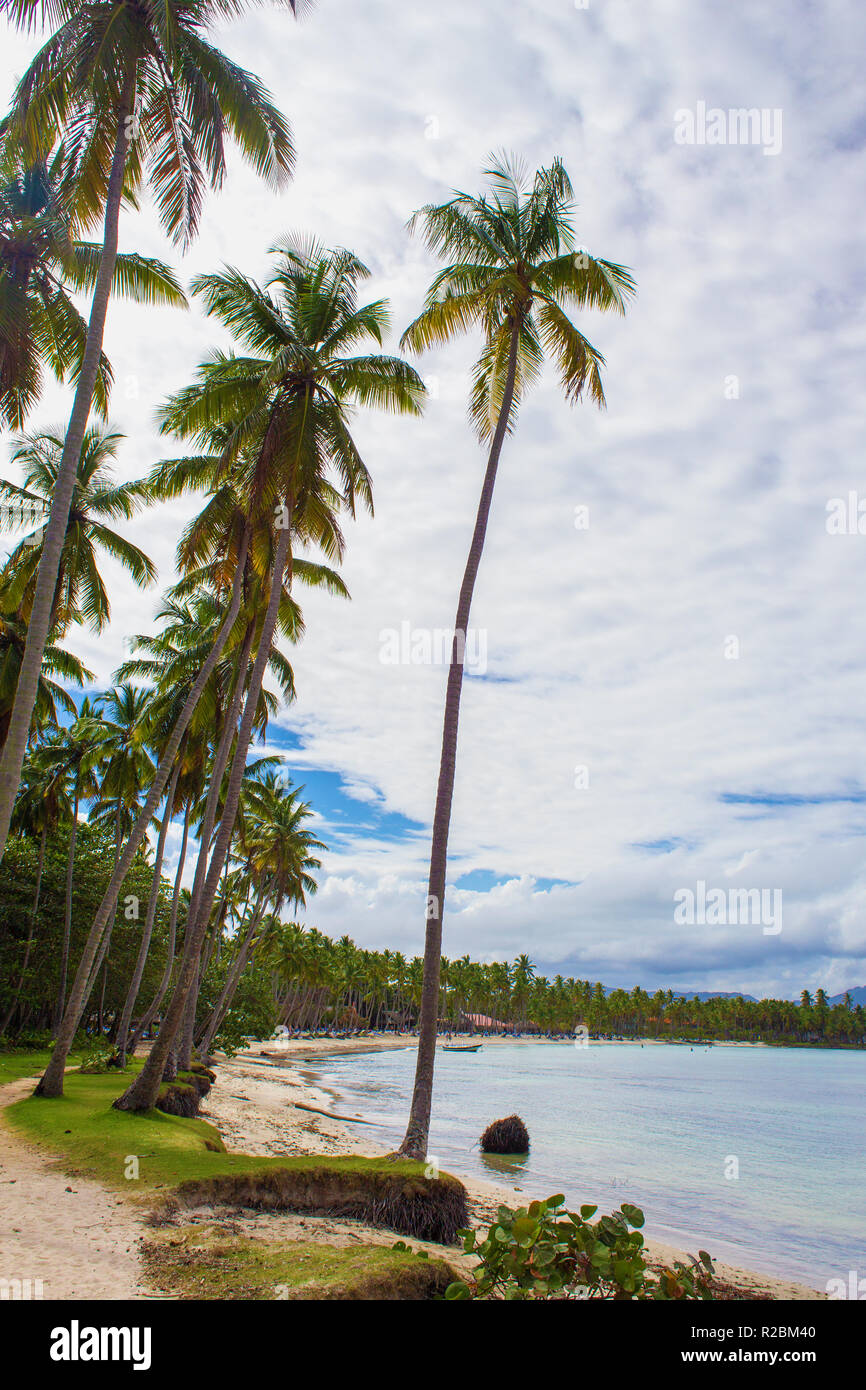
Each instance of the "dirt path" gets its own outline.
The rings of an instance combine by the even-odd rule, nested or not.
[[[95,1180],[66,1177],[40,1149],[21,1137],[6,1121],[1,1109],[26,1096],[37,1082],[35,1077],[0,1086],[0,1298],[16,1296],[14,1280],[31,1281],[31,1297],[40,1295],[32,1281],[42,1280],[41,1296],[47,1299],[120,1299],[149,1296],[144,1280],[139,1246],[145,1231],[140,1218],[124,1200]]]

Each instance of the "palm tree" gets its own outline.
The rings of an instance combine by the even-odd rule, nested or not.
[[[132,1048],[158,1010],[169,985],[175,950],[181,879],[195,803],[199,800],[207,776],[210,739],[220,727],[226,678],[233,670],[231,659],[216,667],[200,699],[179,747],[169,785],[157,842],[153,879],[138,955],[115,1039],[120,1065],[125,1067],[129,1029],[150,946],[160,882],[160,872],[169,821],[176,810],[183,813],[183,835],[171,906],[167,955],[161,983],[132,1040]],[[155,741],[162,750],[193,687],[197,673],[214,644],[223,620],[223,606],[213,596],[198,588],[185,603],[169,598],[156,617],[164,626],[153,636],[140,634],[132,644],[137,653],[116,672],[116,680],[147,680],[152,688],[148,711]]]
[[[69,727],[58,731],[41,744],[34,759],[40,770],[54,780],[65,784],[65,796],[71,806],[69,846],[67,860],[64,929],[56,1002],[54,1012],[53,1027],[57,1030],[64,1010],[71,936],[75,856],[80,804],[95,797],[99,789],[98,771],[104,755],[103,727],[91,702],[85,698],[76,719]]]
[[[110,528],[107,522],[121,518],[129,521],[149,494],[140,482],[116,483],[111,465],[122,435],[91,428],[86,432],[59,564],[51,615],[51,627],[62,632],[72,622],[85,622],[99,633],[110,619],[110,603],[97,563],[97,549],[119,561],[140,588],[149,585],[157,577],[154,564],[139,548]],[[0,479],[0,493],[10,504],[47,517],[56,487],[63,447],[62,438],[54,432],[25,436],[17,441],[11,460],[24,469],[25,486],[21,487]],[[0,603],[14,607],[30,619],[43,545],[38,532],[26,535],[11,553],[0,575]]]
[[[70,197],[66,152],[62,145],[48,156],[25,163],[20,144],[8,134],[8,121],[0,132],[0,380],[0,420],[19,430],[41,394],[45,366],[61,382],[77,379],[82,367],[88,327],[69,293],[91,289],[98,247],[79,238]],[[174,273],[158,261],[136,255],[117,254],[112,290],[142,302],[186,303]],[[112,379],[111,367],[103,354],[99,358],[94,387],[94,405],[105,418]]]
[[[29,730],[75,479],[99,372],[109,298],[116,271],[120,207],[124,196],[133,199],[146,182],[150,185],[161,222],[172,239],[185,247],[197,232],[206,185],[219,187],[225,178],[225,137],[233,137],[243,155],[275,189],[285,185],[294,159],[289,127],[255,76],[236,65],[203,37],[208,27],[244,10],[243,0],[95,0],[83,7],[75,0],[0,0],[0,9],[21,26],[33,28],[43,14],[60,25],[18,83],[8,124],[9,138],[20,142],[27,156],[37,161],[62,142],[78,220],[85,222],[103,216],[103,245],[91,259],[93,290],[87,334],[40,564],[15,706],[0,766],[0,856],[4,848]]]
[[[341,541],[334,515],[342,507],[353,515],[357,498],[371,508],[370,478],[348,426],[352,404],[372,404],[398,413],[419,414],[425,387],[415,371],[402,360],[380,354],[346,355],[370,338],[380,345],[388,316],[383,302],[358,305],[357,286],[370,272],[348,250],[326,251],[317,244],[289,238],[274,248],[278,263],[267,285],[262,288],[233,269],[197,278],[192,289],[247,348],[249,356],[215,353],[200,367],[198,382],[171,400],[163,413],[163,429],[211,445],[213,430],[232,422],[224,452],[226,472],[245,499],[247,515],[269,534],[269,567],[262,595],[268,594],[256,640],[256,651],[230,768],[220,825],[194,916],[189,922],[178,982],[161,1029],[141,1074],[115,1105],[124,1109],[151,1108],[158,1092],[162,1071],[197,968],[197,959],[232,836],[259,693],[275,634],[284,584],[291,584],[292,545],[309,538],[332,548]]]
[[[89,822],[110,825],[114,831],[114,869],[119,861],[124,835],[128,836],[137,814],[143,789],[151,782],[154,769],[147,745],[149,729],[149,692],[123,682],[98,698],[95,703],[101,729],[100,751],[103,765],[98,797],[90,811]],[[108,968],[108,960],[113,924],[109,923],[94,961],[85,996],[86,1001],[95,985],[99,971],[104,962],[102,993],[104,999]]]
[[[75,703],[65,686],[74,685],[81,687],[97,678],[71,653],[60,647],[52,640],[44,651],[29,738],[44,731],[49,726],[58,726],[60,711],[74,718],[77,712]],[[27,623],[19,610],[6,608],[0,599],[0,749],[4,745],[8,732],[19,674],[26,644]]]
[[[7,1033],[27,976],[35,932],[40,899],[45,855],[49,831],[55,830],[62,819],[73,816],[65,776],[47,768],[42,764],[38,752],[25,763],[25,774],[13,814],[12,830],[26,837],[39,836],[34,899],[29,915],[29,924],[19,978],[0,1026],[0,1038]]]
[[[601,376],[603,358],[564,312],[571,307],[622,312],[635,284],[625,268],[575,251],[570,220],[573,193],[566,171],[558,158],[528,181],[525,170],[503,158],[496,158],[488,171],[490,194],[480,197],[458,192],[446,205],[428,205],[415,214],[409,226],[420,227],[427,246],[451,262],[434,278],[422,312],[403,334],[402,346],[421,352],[478,327],[485,343],[475,367],[469,416],[479,441],[488,447],[488,460],[469,553],[459,595],[447,683],[438,786],[434,814],[426,915],[424,976],[414,1092],[407,1130],[400,1152],[413,1157],[425,1156],[429,1130],[439,1002],[439,981],[448,838],[455,774],[464,649],[474,587],[481,559],[500,456],[506,434],[513,429],[520,400],[539,375],[546,353],[555,361],[567,401],[577,403],[586,393],[599,406],[605,404]]]
[[[247,822],[244,827],[242,844],[249,870],[255,902],[234,964],[202,1036],[201,1054],[207,1056],[223,1019],[230,1006],[244,969],[262,936],[255,936],[267,911],[277,915],[287,901],[298,907],[306,903],[307,896],[316,892],[317,884],[312,872],[322,866],[312,851],[327,848],[305,825],[312,813],[310,805],[299,800],[302,788],[292,788],[290,783],[273,771],[268,771],[250,787]]]

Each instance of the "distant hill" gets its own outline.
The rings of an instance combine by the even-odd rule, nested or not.
[[[703,1002],[715,998],[741,998],[748,1002],[758,1002],[754,996],[737,992],[709,991],[673,991],[674,998],[695,999]],[[613,991],[615,987],[604,987],[605,995],[609,996]],[[649,990],[650,997],[655,991]]]
[[[675,997],[687,999],[695,999],[702,1002],[715,998],[728,998],[732,999],[741,998],[747,1002],[758,1002],[755,997],[748,994],[741,994],[737,992],[708,991],[700,991],[684,992],[676,991]]]
[[[846,993],[851,996],[852,1007],[856,1007],[858,1004],[866,1007],[866,986],[855,987],[829,998],[829,1003],[832,1005],[844,1003]]]
[[[675,998],[704,1002],[713,998],[728,999],[742,998],[745,1002],[760,1002],[756,996],[735,991],[712,990],[708,991],[689,991],[677,990],[673,992]],[[567,975],[576,973],[574,963],[570,961],[563,961],[555,965],[541,964],[537,966],[537,972],[551,980],[558,974]],[[847,990],[851,997],[852,1007],[859,1005],[866,1007],[866,984]],[[843,1003],[846,991],[827,998],[830,1005]],[[604,985],[605,996],[610,996],[616,987]],[[791,996],[792,1002],[799,1003],[800,995],[799,990],[796,995]],[[655,987],[650,987],[647,991],[651,997],[656,991]],[[626,993],[631,993],[630,987],[623,986]],[[810,988],[810,993],[814,999],[815,990]]]

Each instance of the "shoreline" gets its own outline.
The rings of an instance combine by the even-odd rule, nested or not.
[[[277,1050],[271,1042],[256,1043],[230,1060],[217,1058],[218,1083],[204,1100],[201,1115],[217,1126],[230,1150],[248,1154],[383,1154],[392,1150],[372,1122],[358,1123],[366,1118],[357,1114],[341,1117],[333,1107],[343,1099],[304,1064],[341,1056],[413,1047],[416,1039],[409,1035],[360,1039],[286,1039]],[[827,1296],[817,1290],[779,1275],[766,1274],[714,1261],[719,1279],[750,1296],[786,1300],[820,1300]],[[500,1203],[519,1206],[547,1193],[530,1194],[519,1188],[457,1172],[467,1190],[472,1226],[490,1224]],[[646,1251],[651,1262],[665,1264],[688,1257],[684,1249],[647,1237]],[[487,1042],[541,1042],[553,1044],[555,1039],[483,1039]]]

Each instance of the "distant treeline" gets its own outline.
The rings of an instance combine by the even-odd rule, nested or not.
[[[800,1002],[722,997],[689,1000],[661,990],[651,994],[639,987],[607,993],[601,982],[539,975],[526,954],[511,962],[477,963],[466,957],[442,960],[440,1026],[443,1031],[573,1036],[583,1028],[592,1037],[734,1040],[789,1045],[866,1046],[866,1012],[861,1005],[831,1004],[823,990],[802,994]],[[238,979],[215,1043],[231,1046],[245,1035],[267,1036],[277,1025],[304,1031],[410,1030],[417,1025],[423,974],[422,957],[407,959],[401,952],[364,950],[347,935],[335,941],[317,930],[266,915],[259,947],[240,961],[238,941],[255,910],[254,899],[239,894],[230,877],[217,905],[197,1013],[197,1029],[204,1028],[232,972]],[[56,1017],[68,913],[68,969],[73,969],[112,868],[115,846],[110,827],[83,823],[78,828],[71,876],[69,825],[58,828],[41,840],[26,834],[10,842],[0,883],[0,1035],[42,1041]],[[107,956],[84,1021],[90,1034],[114,1033],[141,940],[144,906],[151,891],[154,864],[141,852],[124,886]],[[139,1021],[163,980],[169,954],[176,956],[183,946],[188,894],[180,891],[176,943],[171,943],[169,929],[174,884],[161,878],[135,1022]]]

